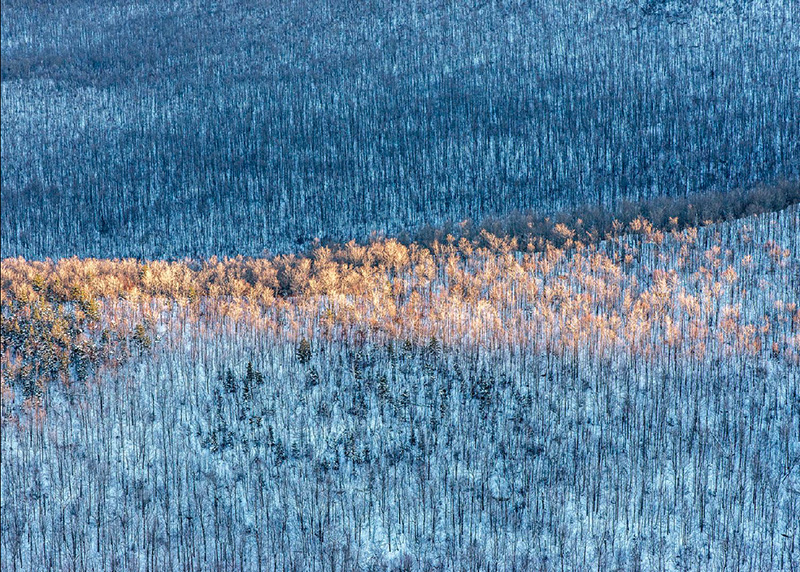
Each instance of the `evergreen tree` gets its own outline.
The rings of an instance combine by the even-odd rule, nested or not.
[[[441,345],[436,336],[431,336],[427,349],[428,353],[431,358],[435,358],[439,356],[441,349]]]
[[[228,368],[225,375],[224,382],[224,390],[228,393],[232,394],[236,393],[237,387],[235,378],[230,368]]]
[[[149,349],[152,345],[152,341],[143,324],[140,323],[135,327],[132,339],[134,345],[138,350],[140,354]]]
[[[255,375],[252,363],[248,361],[247,365],[246,374],[243,381],[243,399],[246,401],[250,401],[252,398],[252,390],[255,383]]]
[[[389,399],[389,393],[390,393],[388,381],[386,375],[379,375],[377,386],[377,392],[378,396],[381,401],[385,401]]]
[[[309,363],[312,355],[311,345],[307,339],[303,337],[300,342],[296,350],[296,358],[300,364],[305,365]]]

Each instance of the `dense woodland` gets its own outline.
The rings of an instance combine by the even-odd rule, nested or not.
[[[117,570],[489,570],[797,570],[800,559],[800,208],[794,207],[703,227],[661,228],[638,216],[591,244],[577,240],[577,230],[559,222],[560,246],[482,234],[474,239],[450,237],[429,247],[390,240],[317,247],[307,255],[167,261],[72,259],[38,262],[19,258],[2,260],[2,570]]]
[[[800,13],[794,0],[496,0],[465,2],[369,0],[0,0],[0,96],[0,572],[57,571],[646,571],[800,571]]]
[[[418,0],[404,2],[195,0],[129,2],[2,0],[2,218],[1,256],[178,258],[286,253],[319,240],[363,240],[375,233],[415,232],[420,226],[503,215],[514,209],[549,213],[585,205],[616,209],[621,201],[727,190],[800,177],[800,20],[795,0],[534,0],[442,3]]]

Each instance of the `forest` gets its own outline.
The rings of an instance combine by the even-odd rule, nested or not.
[[[2,218],[2,257],[112,257],[168,258],[281,254],[321,241],[365,240],[375,233],[391,236],[419,228],[528,210],[549,214],[586,205],[615,209],[620,202],[734,189],[800,179],[800,21],[795,0],[492,0],[485,2],[285,0],[59,1],[2,0]]]
[[[800,571],[800,19],[796,0],[168,0],[0,0],[0,160],[0,572],[254,572]]]
[[[429,247],[388,239],[317,247],[306,254],[176,261],[120,259],[2,260],[2,570],[64,569],[75,570],[580,570],[601,567],[642,570],[796,570],[800,551],[800,213],[797,204],[783,210],[700,226],[660,228],[640,216],[592,244],[577,240],[575,230],[559,222],[560,246],[500,238],[484,230],[473,240],[451,236]]]

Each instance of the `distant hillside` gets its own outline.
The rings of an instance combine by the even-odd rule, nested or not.
[[[266,2],[234,1],[118,2],[2,0],[2,166],[1,255],[180,257],[288,252],[318,239],[366,238],[374,231],[390,234],[468,218],[478,220],[526,208],[548,213],[588,204],[613,209],[623,201],[692,194],[800,178],[800,26],[794,0],[648,0],[534,1],[469,3],[393,2]]]

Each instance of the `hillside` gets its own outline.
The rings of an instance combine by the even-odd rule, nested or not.
[[[622,201],[720,191],[800,178],[800,29],[795,0],[591,0],[571,3],[555,0],[460,2],[181,0],[37,2],[2,0],[2,196],[0,256],[69,257],[199,258],[293,252],[319,240],[366,240],[374,231],[388,236],[450,221],[475,220],[531,209],[547,214],[589,204],[614,210]]]
[[[61,569],[191,570],[344,569],[550,570],[619,569],[660,570],[793,570],[800,561],[800,208],[794,207],[702,227],[661,228],[638,216],[591,243],[579,240],[580,230],[560,223],[552,227],[559,243],[526,244],[486,233],[423,245],[390,239],[317,247],[307,255],[174,261],[72,259],[48,262],[2,259],[2,570]]]

